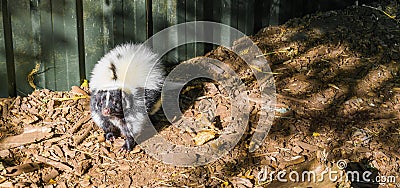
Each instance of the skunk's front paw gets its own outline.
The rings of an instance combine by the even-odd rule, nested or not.
[[[107,132],[109,133],[105,133],[105,135],[104,135],[106,140],[113,142],[115,140],[115,136],[113,132]]]
[[[134,141],[133,139],[129,138],[128,137],[125,141],[124,145],[121,147],[120,151],[123,152],[127,152],[132,151],[135,146],[137,145]]]

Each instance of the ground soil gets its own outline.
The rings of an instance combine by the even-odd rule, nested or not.
[[[45,186],[52,187],[135,187],[140,186],[157,187],[175,186],[182,187],[368,187],[400,187],[400,21],[392,16],[399,15],[400,5],[395,1],[382,2],[366,6],[355,6],[342,10],[319,13],[292,20],[283,25],[264,28],[251,38],[264,54],[270,65],[275,82],[277,103],[274,122],[263,145],[254,152],[249,152],[250,140],[259,119],[260,105],[259,89],[249,67],[233,53],[220,47],[205,55],[224,62],[237,71],[246,86],[251,106],[250,122],[245,134],[232,151],[212,163],[197,167],[177,167],[163,163],[149,156],[138,146],[129,154],[117,152],[124,142],[120,137],[113,143],[105,142],[102,131],[90,119],[88,90],[86,86],[75,87],[69,92],[55,92],[44,89],[36,91],[28,96],[0,100],[0,187],[24,186],[39,187]],[[231,101],[226,90],[219,83],[197,80],[181,92],[181,98],[186,124],[202,124],[204,130],[183,130],[170,125],[158,117],[160,135],[172,142],[189,146],[201,145],[218,137],[229,124]],[[349,181],[342,179],[331,181],[327,178],[322,181],[281,182],[266,176],[267,172],[284,170],[297,172],[312,171],[320,174],[327,168],[342,174],[350,171],[371,172],[371,177],[395,177],[397,182],[378,183]],[[210,111],[216,118],[209,118]]]

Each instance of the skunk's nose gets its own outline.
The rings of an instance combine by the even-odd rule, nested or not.
[[[110,110],[109,108],[105,108],[102,110],[102,114],[105,116],[109,116],[111,111]]]

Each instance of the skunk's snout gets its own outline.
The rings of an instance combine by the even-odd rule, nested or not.
[[[105,116],[110,116],[111,112],[112,111],[108,108],[104,108],[103,110],[102,108],[102,114]]]

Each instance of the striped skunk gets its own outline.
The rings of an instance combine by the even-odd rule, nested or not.
[[[145,117],[150,110],[160,99],[161,87],[164,80],[164,71],[157,54],[153,53],[151,49],[142,44],[122,44],[113,49],[98,61],[92,72],[90,82],[91,100],[90,98],[91,115],[94,122],[103,129],[106,140],[112,141],[117,137],[122,135],[126,137],[125,142],[121,149],[123,151],[131,151],[136,145],[134,137],[142,131],[145,121]]]

